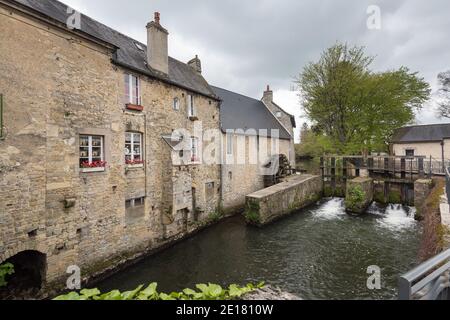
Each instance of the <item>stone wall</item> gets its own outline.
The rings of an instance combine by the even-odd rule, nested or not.
[[[284,216],[308,206],[318,201],[322,196],[322,180],[320,176],[301,175],[303,176],[292,176],[287,181],[259,191],[247,196],[246,201],[246,210],[244,214],[249,223],[257,225],[264,225]]]
[[[223,203],[223,208],[226,214],[230,214],[241,211],[245,208],[246,196],[264,188],[264,176],[263,165],[267,163],[271,155],[276,154],[288,154],[291,141],[279,139],[272,144],[272,139],[260,137],[260,154],[259,158],[256,146],[257,141],[256,137],[234,136],[233,151],[233,155],[227,155],[226,139],[226,135],[223,135],[224,146],[223,151],[224,164],[222,167],[222,181],[223,187],[222,191]],[[263,152],[265,147],[267,150],[266,154]],[[261,159],[258,163],[257,159]]]
[[[187,118],[186,98],[188,94],[194,94],[199,120],[205,129],[219,129],[219,103],[209,98],[140,75],[144,112],[132,112],[124,109],[124,73],[129,72],[110,63],[113,51],[55,27],[34,20],[20,13],[0,7],[0,74],[0,87],[4,97],[4,121],[7,131],[6,139],[0,142],[0,263],[22,251],[33,249],[47,255],[47,289],[65,286],[66,270],[69,265],[80,265],[83,278],[88,278],[186,235],[203,225],[220,206],[220,188],[221,170],[218,164],[177,166],[172,163],[173,151],[161,137],[181,127],[193,132],[194,122]],[[79,167],[79,134],[101,135],[104,139],[106,169],[101,172],[82,172]],[[125,166],[125,134],[130,131],[143,134],[145,166]],[[125,200],[146,197],[143,207],[136,209],[126,209]],[[181,100],[180,110],[176,111],[172,108],[175,96]],[[206,190],[206,183],[214,183],[214,190]],[[67,207],[67,199],[74,199],[71,206]]]

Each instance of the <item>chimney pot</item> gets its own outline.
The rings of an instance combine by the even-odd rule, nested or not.
[[[159,12],[155,12],[154,15],[154,19],[156,24],[157,23],[159,26],[160,22],[160,14]]]

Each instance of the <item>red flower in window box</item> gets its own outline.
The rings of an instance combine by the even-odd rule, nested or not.
[[[86,161],[81,164],[81,168],[85,169],[92,168],[105,168],[107,163],[106,161],[95,161],[91,163]]]
[[[126,160],[126,164],[129,165],[140,165],[144,164],[144,161],[142,160]]]
[[[136,111],[143,111],[144,109],[144,107],[140,105],[137,105],[129,103],[127,104],[126,105],[126,109]]]
[[[194,156],[191,157],[191,162],[200,162],[200,159],[198,157]]]

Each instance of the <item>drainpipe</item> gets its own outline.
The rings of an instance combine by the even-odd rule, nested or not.
[[[3,94],[0,94],[0,139],[4,138],[3,137]]]
[[[443,139],[441,143],[442,155],[442,167],[444,174],[445,172],[445,166],[444,151],[444,146],[445,144]]]

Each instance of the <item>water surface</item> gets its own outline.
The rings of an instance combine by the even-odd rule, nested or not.
[[[264,281],[307,299],[396,299],[398,277],[416,265],[421,230],[418,223],[414,221],[414,209],[395,205],[384,208],[373,205],[365,215],[358,217],[349,216],[345,213],[342,199],[327,199],[306,210],[301,211],[261,229],[246,226],[241,217],[234,217],[208,229],[199,234],[160,253],[148,258],[100,283],[98,287],[104,291],[113,289],[130,290],[141,284],[158,282],[160,290],[167,292],[178,291],[196,284],[210,282],[225,285],[233,283],[242,284]],[[378,265],[382,271],[382,290],[368,290],[367,285],[367,268],[372,265]]]

